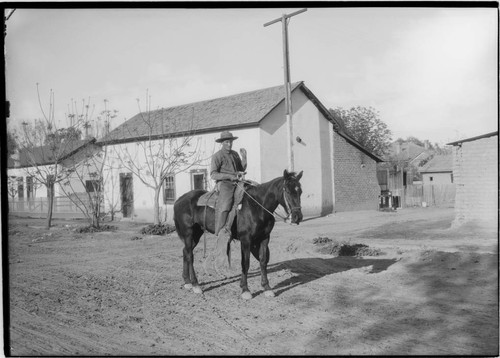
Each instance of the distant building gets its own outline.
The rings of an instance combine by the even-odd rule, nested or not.
[[[21,216],[46,217],[48,210],[48,189],[46,185],[47,178],[53,173],[60,173],[66,169],[72,169],[80,163],[84,163],[84,158],[101,151],[101,148],[95,145],[95,137],[83,140],[71,140],[60,146],[60,150],[57,154],[48,146],[40,146],[27,149],[20,149],[8,158],[7,169],[7,190],[9,201],[9,213]],[[68,199],[65,192],[71,191],[72,195],[84,197],[89,190],[93,190],[95,179],[89,172],[95,171],[95,167],[87,164],[86,168],[87,174],[82,177],[74,172],[65,178],[63,182],[56,181],[53,187],[54,198],[53,217],[83,217],[81,210]]]
[[[47,189],[37,181],[37,172],[46,175],[56,162],[53,151],[47,146],[40,146],[29,149],[21,149],[15,152],[12,156],[8,158],[7,169],[7,174],[11,182],[15,180],[18,184],[15,193],[17,194],[10,196],[14,198],[28,199],[47,197]],[[62,147],[61,153],[58,153],[57,165],[61,168],[72,167],[79,159],[83,152],[87,153],[90,147],[95,153],[101,149],[95,146],[95,138],[89,139],[72,141]],[[86,192],[80,181],[76,176],[71,176],[67,179],[71,181],[73,187],[80,188],[82,192]],[[62,196],[64,195],[60,185],[55,185],[54,190],[54,196]]]
[[[425,185],[454,184],[453,171],[453,158],[451,154],[449,155],[436,155],[420,168],[418,169],[422,176],[422,183]]]
[[[448,143],[453,146],[453,177],[456,184],[455,213],[454,225],[460,225],[464,223],[474,221],[489,226],[498,228],[498,198],[499,194],[498,187],[498,131],[479,136]]]
[[[412,142],[399,142],[397,141],[392,143],[387,153],[384,158],[385,162],[378,164],[377,174],[380,186],[381,184],[382,195],[388,195],[390,192],[390,206],[401,207],[405,207],[405,189],[408,185],[412,185],[414,178],[417,173],[420,163],[426,160],[431,156],[433,152],[427,148],[418,145]]]

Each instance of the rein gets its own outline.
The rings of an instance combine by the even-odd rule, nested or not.
[[[275,212],[273,213],[268,210],[245,190],[243,186],[240,185],[240,182],[239,182],[235,184],[249,197],[256,203],[265,211],[271,215],[276,215],[280,218],[285,222],[289,219],[292,210],[286,198],[285,191],[285,187],[283,187],[283,195],[285,202],[285,204],[287,207],[288,214],[287,217],[283,217],[283,216]],[[245,183],[252,184],[252,183],[244,181]]]

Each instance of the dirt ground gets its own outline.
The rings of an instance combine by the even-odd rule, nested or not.
[[[250,300],[240,299],[239,276],[239,243],[232,245],[233,275],[225,279],[214,271],[212,256],[203,260],[203,244],[195,250],[195,266],[204,292],[201,296],[182,288],[182,245],[175,232],[166,236],[141,235],[140,230],[146,224],[120,221],[116,232],[81,234],[74,231],[76,225],[84,226],[85,222],[57,221],[50,231],[44,230],[44,220],[9,218],[10,352],[14,356],[71,355],[438,355],[468,355],[497,356],[499,352],[498,285],[498,249],[497,232],[470,225],[456,229],[450,227],[454,214],[451,208],[417,208],[390,212],[369,211],[340,213],[325,217],[306,220],[297,227],[277,222],[270,243],[271,254],[269,280],[276,294],[274,298],[265,297],[261,288],[258,262],[252,258],[249,285],[254,297]],[[313,242],[320,237],[355,244],[364,244],[380,253],[376,256],[331,256]],[[208,254],[215,247],[215,237],[207,234]]]

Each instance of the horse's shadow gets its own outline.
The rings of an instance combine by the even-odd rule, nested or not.
[[[268,276],[275,274],[284,278],[274,286],[273,290],[276,296],[296,287],[321,278],[328,275],[334,274],[353,269],[366,268],[368,274],[373,274],[388,270],[386,269],[399,260],[397,259],[367,259],[349,256],[339,256],[330,258],[299,258],[268,265]],[[218,279],[203,283],[205,292],[239,281],[240,274],[221,279]],[[248,273],[248,278],[260,276],[260,269],[256,269]],[[264,290],[255,291],[254,296],[260,295]]]

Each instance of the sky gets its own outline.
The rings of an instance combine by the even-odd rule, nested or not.
[[[282,35],[281,22],[265,27],[265,23],[301,8],[206,9],[131,9],[110,9],[17,9],[8,20],[5,44],[7,99],[12,103],[8,128],[16,128],[21,122],[41,118],[48,111],[51,91],[54,95],[54,113],[59,127],[67,127],[66,116],[75,102],[79,108],[88,100],[94,108],[94,119],[104,107],[105,99],[108,108],[118,110],[118,116],[112,121],[112,129],[144,109],[148,101],[152,109],[190,103],[280,85],[284,83]],[[375,8],[371,7],[313,8],[291,18],[288,25],[291,82],[302,81],[327,108],[373,107],[392,132],[392,140],[411,136],[441,144],[498,130],[498,10],[494,8],[453,8],[443,7],[421,8]]]

